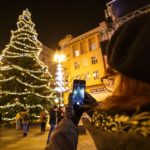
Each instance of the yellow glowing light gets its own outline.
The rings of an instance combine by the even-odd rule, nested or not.
[[[59,62],[59,63],[65,61],[66,57],[64,54],[60,53],[56,53],[54,56],[54,61]]]
[[[57,97],[55,100],[56,105],[59,101],[59,99]]]

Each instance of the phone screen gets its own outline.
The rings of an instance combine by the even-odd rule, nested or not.
[[[82,105],[84,103],[85,93],[85,88],[86,84],[85,86],[85,80],[74,80],[73,86],[73,90],[72,97],[73,105]]]

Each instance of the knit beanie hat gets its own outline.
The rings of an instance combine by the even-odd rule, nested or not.
[[[150,83],[150,12],[149,12],[138,16],[126,22],[117,29],[110,40],[110,41],[107,48],[107,59],[109,66],[123,74],[134,79],[144,81]]]

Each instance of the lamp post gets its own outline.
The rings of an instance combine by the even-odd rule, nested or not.
[[[56,54],[54,56],[54,61],[58,62],[56,71],[55,84],[56,86],[54,90],[60,94],[60,98],[59,105],[62,105],[63,103],[63,93],[65,90],[63,78],[63,74],[61,62],[63,62],[65,59],[65,55],[60,52],[56,52]]]

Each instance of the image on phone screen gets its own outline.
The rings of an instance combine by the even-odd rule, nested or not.
[[[85,84],[79,83],[74,83],[73,90],[72,101],[73,99],[73,105],[82,105],[84,103],[85,91]]]

